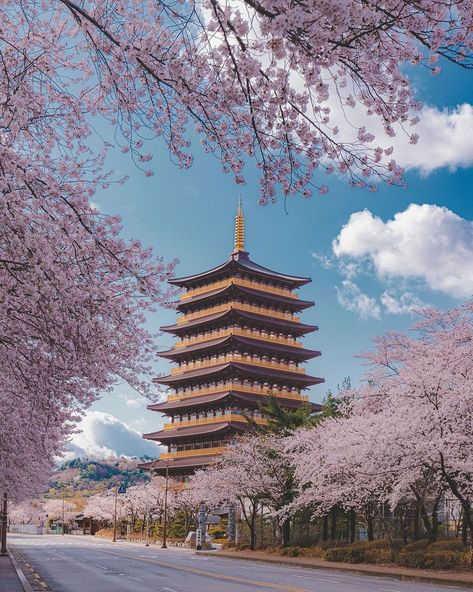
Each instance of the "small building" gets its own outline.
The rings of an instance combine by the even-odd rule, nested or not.
[[[301,300],[296,293],[297,289],[310,282],[310,278],[293,276],[270,270],[252,261],[245,249],[244,215],[240,204],[236,215],[234,248],[228,261],[210,270],[169,281],[173,285],[185,289],[177,305],[179,316],[176,323],[160,329],[176,336],[177,341],[172,349],[158,354],[176,365],[168,376],[158,378],[154,381],[170,389],[167,401],[147,406],[150,410],[162,413],[169,419],[162,430],[144,435],[146,439],[156,441],[167,447],[167,451],[154,461],[142,464],[141,468],[163,474],[167,471],[174,477],[184,479],[196,469],[214,462],[233,438],[249,429],[248,416],[261,425],[267,422],[258,407],[270,395],[274,395],[282,406],[293,410],[309,400],[306,390],[311,386],[322,383],[323,379],[307,374],[303,364],[320,355],[319,351],[305,349],[301,341],[304,335],[317,330],[316,326],[302,323],[298,314],[315,303]],[[320,410],[320,405],[312,404],[314,411]]]

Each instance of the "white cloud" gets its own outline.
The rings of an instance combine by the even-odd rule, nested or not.
[[[380,307],[377,303],[376,300],[363,293],[355,283],[348,279],[342,281],[342,285],[336,288],[338,301],[342,307],[349,311],[357,313],[362,319],[366,319],[370,318],[379,319],[381,315]]]
[[[397,213],[392,220],[384,221],[367,210],[354,213],[332,244],[334,254],[341,259],[346,257],[352,260],[367,260],[373,264],[376,274],[380,279],[407,278],[421,280],[430,288],[457,298],[469,298],[473,293],[473,223],[460,217],[445,207],[411,204],[405,211]]]
[[[128,407],[135,408],[139,408],[143,406],[145,402],[146,401],[142,398],[130,398],[125,400],[125,402]]]
[[[112,415],[97,411],[89,411],[78,425],[79,433],[74,435],[68,447],[70,452],[67,456],[77,457],[102,458],[110,456],[119,456],[140,457],[145,455],[156,456],[160,450],[155,444],[146,440],[142,439],[142,434]]]
[[[339,127],[338,139],[346,143],[356,141],[358,129],[363,126],[369,132],[374,134],[375,139],[369,146],[380,146],[386,149],[392,147],[394,152],[387,160],[393,159],[406,170],[417,169],[426,174],[443,167],[454,169],[460,167],[470,167],[473,163],[473,106],[467,103],[462,104],[454,108],[439,109],[434,106],[424,106],[415,116],[419,117],[419,122],[413,126],[408,123],[404,129],[398,124],[393,125],[396,135],[392,138],[385,133],[382,120],[375,114],[367,115],[365,107],[359,104],[352,108],[342,109],[337,98],[333,95],[327,104],[331,109],[330,124]],[[420,137],[415,145],[410,142],[410,134],[416,134]]]
[[[438,168],[447,167],[454,169],[458,167],[470,167],[473,163],[473,135],[471,131],[473,127],[473,106],[469,104],[463,104],[453,109],[440,110],[431,106],[424,107],[419,115],[420,121],[417,125],[408,129],[420,135],[417,145],[411,145],[405,134],[400,135],[395,138],[393,143],[396,161],[406,169],[418,168],[424,173],[429,173]]]
[[[387,313],[394,314],[403,314],[410,313],[424,306],[424,303],[416,295],[411,292],[405,292],[399,295],[396,295],[389,291],[385,291],[381,295],[380,299]]]
[[[324,269],[330,269],[332,268],[334,263],[332,258],[325,255],[321,253],[313,252],[312,255],[313,258],[320,262],[320,263]]]

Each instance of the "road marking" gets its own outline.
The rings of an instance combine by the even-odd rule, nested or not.
[[[137,580],[138,581],[143,582],[145,581],[139,578],[127,575],[126,577],[130,578],[131,579]]]
[[[287,592],[316,592],[316,591],[303,588],[293,587],[280,584],[227,575],[189,567],[179,564],[146,558],[141,558],[135,555],[118,554],[110,551],[104,551],[106,553],[120,557],[124,557],[138,561],[161,565],[161,566],[186,572],[222,580],[236,582],[264,588],[269,588],[277,590],[281,590]]]
[[[178,592],[175,590],[167,587],[163,587],[162,590],[168,592]]]

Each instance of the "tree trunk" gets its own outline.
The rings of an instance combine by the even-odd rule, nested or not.
[[[348,518],[349,543],[353,543],[355,542],[356,534],[356,513],[353,509],[349,511]]]
[[[420,537],[420,520],[419,503],[416,503],[413,520],[413,537],[414,541],[418,540]]]
[[[329,535],[329,524],[328,515],[324,515],[322,521],[322,541],[328,541]]]
[[[403,543],[404,546],[407,545],[407,510],[405,513],[401,511],[400,512],[400,519],[402,535]]]
[[[433,506],[432,513],[432,528],[431,537],[429,537],[429,544],[437,541],[439,525],[438,522],[438,509],[441,499],[443,491],[441,492],[436,499]]]
[[[282,530],[282,541],[283,547],[285,547],[289,546],[290,542],[290,521],[291,520],[287,519],[283,522],[281,532]]]
[[[425,507],[423,503],[420,503],[420,513],[424,527],[427,533],[428,537],[429,543],[432,542],[432,527],[429,516]]]
[[[373,541],[374,539],[374,520],[373,515],[369,507],[368,507],[365,514],[367,527],[367,536],[369,541]]]
[[[471,504],[468,498],[465,498],[461,492],[456,481],[455,480],[446,469],[445,464],[444,458],[442,453],[440,453],[441,467],[442,473],[450,488],[453,494],[461,503],[463,508],[464,518],[466,522],[469,531],[470,537],[471,542],[473,543],[473,519],[471,509]]]
[[[250,533],[250,549],[255,551],[256,547],[256,524],[257,510],[257,506],[253,506],[249,525]]]
[[[468,543],[468,526],[465,518],[465,514],[464,509],[462,509],[461,524],[461,536],[463,545],[466,547]]]
[[[334,507],[331,511],[330,515],[331,519],[330,524],[330,538],[331,542],[336,540],[336,535],[337,517],[336,510]]]

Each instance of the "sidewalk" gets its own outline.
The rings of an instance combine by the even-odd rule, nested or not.
[[[402,580],[414,580],[438,584],[442,583],[448,585],[460,585],[473,588],[473,572],[441,571],[407,568],[391,565],[365,564],[357,564],[330,562],[322,559],[293,557],[267,554],[259,551],[239,551],[228,550],[224,551],[198,551],[198,555],[208,555],[214,557],[229,558],[239,560],[259,561],[276,564],[315,569],[322,569],[336,571],[349,571],[372,576],[396,578]]]
[[[0,590],[3,592],[25,592],[25,589],[22,584],[13,563],[12,558],[8,555],[6,556],[0,556]]]

